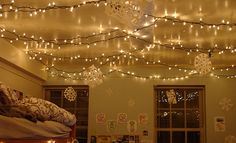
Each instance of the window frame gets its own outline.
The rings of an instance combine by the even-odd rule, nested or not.
[[[185,133],[185,142],[187,143],[186,137],[187,138],[186,132],[189,131],[200,131],[200,143],[206,143],[206,102],[206,98],[205,85],[154,85],[153,90],[154,88],[154,113],[153,111],[154,119],[154,141],[157,143],[158,139],[158,134],[157,136],[158,131],[169,131],[171,135],[172,133],[170,132],[177,131],[184,131]],[[201,119],[199,123],[200,126],[199,127],[194,129],[192,128],[187,128],[186,125],[186,115],[184,116],[185,120],[184,122],[185,126],[184,128],[174,128],[168,127],[170,128],[163,128],[157,127],[158,123],[157,118],[158,120],[157,116],[159,112],[158,111],[158,103],[157,105],[158,98],[157,100],[158,94],[158,88],[159,90],[162,89],[200,89],[202,92],[202,97],[199,98],[199,107],[198,107],[200,111]],[[184,103],[184,111],[186,114],[186,103]],[[170,143],[172,142],[172,137],[170,134]],[[171,118],[170,117],[169,122],[171,122]]]
[[[86,131],[87,137],[86,142],[88,142],[89,138],[89,124],[88,126],[89,120],[89,109],[90,91],[89,86],[85,85],[44,85],[43,87],[43,91],[44,99],[50,101],[50,96],[51,96],[49,92],[52,91],[61,91],[61,97],[60,102],[61,102],[59,107],[66,109],[73,108],[71,107],[60,107],[63,106],[64,102],[63,100],[65,100],[63,96],[63,91],[68,87],[72,87],[76,92],[76,94],[78,90],[87,90],[88,95],[87,96],[87,109],[86,107],[87,113],[87,125],[78,125],[78,123],[76,123],[76,132],[78,131],[79,130],[88,130]],[[77,104],[77,98],[76,100],[73,107],[74,108],[73,111],[75,113],[77,113],[78,110],[84,110],[84,108],[79,108]],[[76,138],[77,136],[77,132],[76,134]],[[77,116],[77,114],[74,115]],[[79,117],[76,118],[79,119]]]

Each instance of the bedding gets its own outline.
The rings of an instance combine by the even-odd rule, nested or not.
[[[10,117],[18,117],[25,118],[31,121],[36,122],[37,120],[42,121],[55,121],[63,124],[67,126],[71,126],[75,124],[76,123],[76,119],[75,115],[72,114],[64,109],[59,107],[53,103],[50,102],[42,99],[32,97],[30,98],[24,98],[20,100],[16,98],[16,93],[12,89],[0,82],[0,107],[1,105],[0,111],[0,115],[4,115]]]
[[[21,139],[25,138],[31,139],[31,138],[35,139],[46,138],[62,138],[69,137],[69,134],[71,130],[72,129],[60,123],[52,121],[46,121],[44,122],[38,121],[35,123],[25,119],[21,118],[12,117],[8,117],[0,115],[0,138],[9,139]]]
[[[17,105],[20,107],[27,109],[27,112],[31,114],[38,119],[42,121],[48,121],[48,120],[52,121],[56,121],[65,125],[70,126],[74,125],[76,123],[76,119],[75,115],[74,115],[62,108],[61,108],[54,104],[48,101],[41,99],[35,98],[31,97],[33,98],[25,98],[20,101],[19,101]]]
[[[60,143],[65,143],[72,142],[75,138],[76,122],[76,116],[67,111],[48,101],[41,99],[30,97],[32,98],[19,98],[16,96],[16,92],[9,87],[0,82],[0,142],[13,143],[44,143],[49,141]]]

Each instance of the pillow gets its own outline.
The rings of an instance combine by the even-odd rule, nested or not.
[[[16,104],[18,101],[15,91],[13,90],[9,87],[5,85],[1,82],[0,83],[0,91],[4,92],[2,93],[5,93],[0,96],[5,96],[4,99],[8,100],[7,103],[8,104]]]
[[[18,102],[18,106],[21,107],[26,107],[27,112],[28,112],[34,116],[36,116],[37,119],[43,121],[55,121],[61,123],[65,125],[70,126],[74,125],[76,123],[76,119],[75,115],[74,115],[62,108],[61,108],[54,104],[50,102],[45,100],[32,97],[30,98],[24,98]]]

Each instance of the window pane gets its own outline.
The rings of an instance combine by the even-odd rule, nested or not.
[[[169,108],[168,97],[167,99],[166,91],[168,90],[161,90],[159,96],[158,97],[159,107],[162,108]]]
[[[159,131],[161,132],[157,132],[157,142],[160,143],[170,143],[170,132],[164,131]]]
[[[89,100],[88,102],[88,97],[78,97],[77,95],[77,107],[80,108],[88,108],[88,104]]]
[[[72,102],[65,98],[63,94],[63,107],[66,108],[75,108],[75,101],[72,101]]]
[[[82,126],[87,126],[88,124],[88,110],[84,109],[78,109],[76,115],[77,121],[77,125]]]
[[[157,115],[157,123],[158,125],[157,126],[161,128],[169,128],[170,126],[170,116],[169,112],[170,114],[169,110],[162,110],[161,109],[160,114]]]
[[[174,110],[170,113],[172,113],[172,127],[175,128],[184,128],[184,120],[185,122],[184,110]]]
[[[199,131],[195,131],[193,132],[188,132],[187,135],[187,143],[200,143],[200,132]]]
[[[186,112],[187,124],[187,128],[199,128],[200,113],[199,110],[187,110]]]
[[[176,98],[176,104],[172,104],[172,108],[184,108],[184,93],[183,89],[174,89],[175,94]]]
[[[185,132],[181,131],[183,132],[173,132],[172,135],[172,143],[185,143]]]
[[[79,128],[77,128],[76,133],[76,137],[79,142],[80,143],[87,143],[87,129]]]
[[[56,90],[58,91],[50,91],[50,101],[57,105],[57,106],[61,107],[61,91],[59,90],[60,91]]]
[[[197,90],[187,90],[186,93],[186,107],[189,108],[199,108],[199,91]]]

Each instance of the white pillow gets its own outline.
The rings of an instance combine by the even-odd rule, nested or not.
[[[37,118],[40,120],[46,121],[56,121],[65,125],[70,126],[74,125],[76,123],[76,119],[75,115],[72,114],[64,109],[59,107],[53,103],[50,102],[45,100],[31,97],[32,98],[24,98],[18,102],[18,106],[22,107],[26,107],[27,110]]]
[[[1,91],[4,93],[4,97],[5,95],[6,97],[10,102],[9,104],[16,104],[18,101],[15,91],[13,90],[12,89],[1,82],[0,83],[0,91]]]

